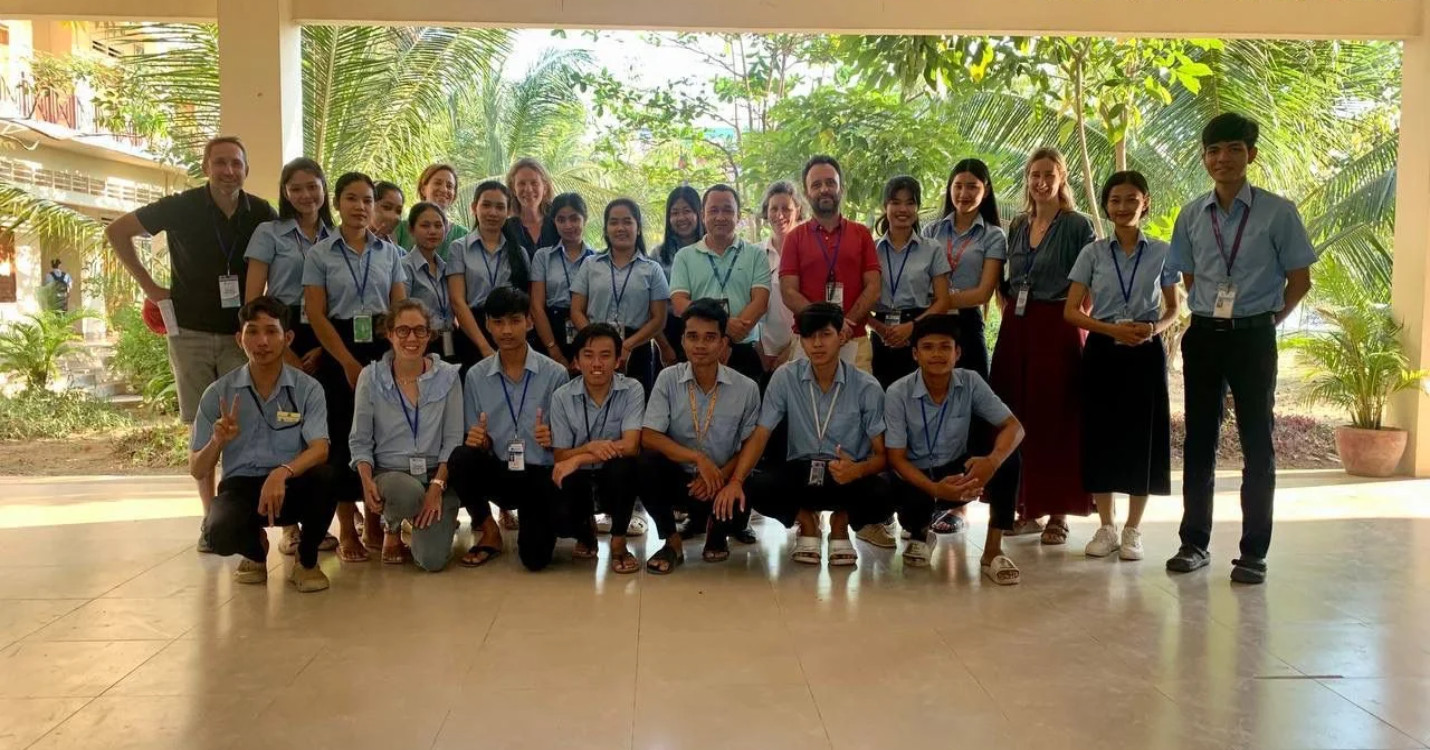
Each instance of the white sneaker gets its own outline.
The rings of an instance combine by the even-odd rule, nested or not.
[[[611,530],[612,524],[611,516],[609,514],[601,513],[595,516],[596,529],[598,534],[609,534]]]
[[[885,524],[877,523],[872,523],[865,526],[857,532],[856,537],[860,540],[877,547],[891,549],[897,547],[897,542]]]
[[[905,565],[909,567],[925,567],[929,566],[932,553],[932,547],[925,541],[911,540],[906,545],[902,556]]]
[[[234,578],[237,583],[244,584],[262,584],[266,582],[268,573],[265,563],[242,558],[234,574]]]
[[[1085,555],[1093,557],[1105,557],[1118,550],[1120,545],[1117,528],[1113,525],[1109,524],[1100,527],[1093,538],[1085,548]]]
[[[1133,561],[1142,560],[1144,554],[1140,531],[1136,528],[1124,528],[1121,533],[1120,556],[1121,560]]]

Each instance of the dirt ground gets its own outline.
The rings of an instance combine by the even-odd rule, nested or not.
[[[117,449],[116,436],[94,436],[71,439],[44,439],[32,441],[0,441],[0,475],[56,476],[61,475],[156,475],[182,473],[185,469],[180,465],[148,465],[137,463]]]

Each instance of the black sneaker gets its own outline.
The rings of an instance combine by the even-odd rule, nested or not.
[[[1166,568],[1169,572],[1186,573],[1208,566],[1210,560],[1208,552],[1190,545],[1182,545],[1176,555],[1166,561]]]
[[[1264,559],[1252,558],[1240,558],[1233,561],[1233,568],[1231,574],[1231,580],[1238,583],[1255,585],[1264,583],[1267,576],[1267,566]]]

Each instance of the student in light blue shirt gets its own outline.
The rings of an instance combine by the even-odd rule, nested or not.
[[[884,213],[875,225],[875,231],[883,235],[876,243],[875,250],[881,269],[880,299],[871,315],[869,325],[874,330],[872,370],[875,377],[884,388],[915,369],[909,342],[914,322],[920,318],[943,314],[948,308],[948,264],[936,244],[919,233],[918,214],[921,198],[921,187],[915,178],[903,174],[890,180],[884,188]]]
[[[1184,275],[1193,320],[1182,340],[1186,422],[1181,549],[1166,565],[1172,572],[1188,572],[1208,565],[1217,449],[1227,387],[1234,398],[1244,464],[1242,479],[1243,532],[1239,558],[1233,561],[1232,580],[1243,583],[1260,584],[1266,579],[1265,557],[1270,545],[1276,465],[1272,433],[1277,364],[1275,327],[1287,318],[1311,288],[1310,267],[1317,258],[1295,205],[1291,201],[1249,184],[1246,170],[1258,155],[1259,125],[1240,114],[1226,113],[1209,120],[1201,136],[1203,163],[1216,188],[1183,208],[1175,223],[1168,266]]]
[[[484,359],[465,374],[464,421],[467,428],[465,443],[450,455],[452,483],[481,536],[461,562],[468,567],[482,566],[502,552],[501,529],[491,517],[489,500],[504,509],[522,509],[518,549],[524,567],[538,571],[550,563],[556,535],[570,528],[559,528],[556,511],[560,499],[551,477],[554,462],[552,430],[548,421],[554,392],[570,380],[565,368],[531,349],[526,339],[531,326],[529,297],[522,291],[503,286],[493,291],[485,303],[486,328],[498,349],[497,355]]]
[[[625,374],[636,379],[648,393],[655,377],[655,357],[652,341],[664,326],[670,293],[665,275],[657,263],[647,256],[640,207],[631,199],[619,198],[606,205],[604,222],[607,251],[585,262],[573,280],[571,317],[579,330],[592,322],[609,322],[623,330],[622,359]]]
[[[552,397],[551,426],[555,464],[551,478],[560,489],[565,515],[572,520],[576,545],[572,555],[579,559],[593,559],[597,554],[594,524],[586,522],[598,510],[611,516],[610,564],[613,572],[627,574],[638,572],[640,563],[627,549],[626,539],[640,485],[637,470],[641,426],[645,408],[645,393],[639,383],[616,372],[622,335],[613,325],[595,322],[578,332],[576,340],[577,362],[581,375],[559,388]]]
[[[884,394],[875,379],[839,358],[840,332],[845,318],[841,306],[823,302],[809,305],[797,315],[797,325],[807,357],[779,367],[767,387],[758,428],[742,449],[732,476],[718,494],[715,504],[716,518],[729,518],[734,508],[743,508],[747,496],[743,484],[755,467],[768,442],[772,429],[788,420],[788,444],[785,463],[752,478],[748,501],[763,515],[800,528],[794,555],[795,562],[820,564],[818,513],[831,510],[829,565],[856,565],[857,557],[848,530],[882,522],[892,512],[888,484],[883,475],[886,464],[884,437]]]
[[[211,475],[222,458],[223,476],[205,522],[214,554],[244,556],[235,573],[237,583],[256,584],[267,582],[267,542],[263,527],[301,524],[302,531],[291,581],[304,593],[328,588],[328,580],[316,563],[318,552],[336,508],[331,488],[334,473],[327,463],[329,437],[323,389],[315,379],[284,363],[284,351],[293,335],[284,328],[289,309],[275,297],[259,296],[239,309],[240,330],[236,337],[249,363],[220,377],[203,393],[191,434],[189,468],[195,479]]]
[[[941,219],[927,228],[927,236],[938,243],[949,267],[949,308],[959,319],[959,342],[961,367],[975,371],[986,380],[989,374],[989,355],[984,334],[983,310],[998,289],[1007,255],[1007,237],[1003,229],[991,174],[986,164],[977,158],[962,159],[951,169],[944,191]]]
[[[537,341],[547,355],[570,369],[574,368],[575,349],[574,343],[578,329],[571,319],[572,285],[581,268],[595,252],[583,240],[588,213],[586,201],[578,193],[563,193],[555,198],[545,221],[550,225],[541,234],[555,234],[561,238],[560,244],[538,250],[532,262],[532,313]]]
[[[472,211],[476,218],[477,228],[463,238],[451,244],[446,271],[450,295],[458,328],[463,335],[455,336],[456,352],[465,373],[476,362],[494,353],[495,349],[483,329],[485,301],[496,288],[509,287],[528,293],[531,278],[527,255],[523,248],[507,239],[503,231],[511,203],[511,194],[505,185],[496,181],[487,181],[478,185],[473,196]]]
[[[338,231],[312,248],[306,255],[303,278],[305,300],[313,329],[325,352],[317,377],[324,387],[328,406],[329,434],[340,437],[330,446],[329,460],[336,474],[334,491],[339,501],[339,557],[346,562],[363,562],[369,558],[364,541],[375,547],[381,544],[381,527],[375,517],[365,526],[366,540],[358,540],[354,518],[363,491],[356,473],[352,470],[347,440],[341,438],[351,432],[354,392],[362,368],[381,357],[386,347],[377,334],[381,318],[393,304],[407,297],[406,269],[395,246],[380,240],[368,229],[374,203],[373,180],[360,173],[346,173],[334,185],[340,219]]]
[[[719,362],[728,338],[728,312],[714,300],[706,298],[693,301],[683,312],[683,346],[689,361],[665,369],[658,376],[646,410],[642,434],[642,484],[651,490],[642,494],[642,501],[666,544],[648,560],[647,569],[654,574],[667,574],[684,562],[683,539],[676,526],[673,509],[683,505],[693,517],[705,517],[695,509],[708,506],[733,473],[739,451],[756,430],[760,401],[758,384]],[[717,518],[707,532],[703,558],[710,563],[729,559],[728,536],[746,528],[748,511],[736,506],[726,518]]]
[[[975,371],[954,368],[958,361],[957,322],[946,315],[922,320],[915,326],[913,346],[919,369],[891,385],[885,398],[886,442],[901,524],[912,533],[902,557],[907,567],[929,566],[931,551],[928,535],[930,515],[938,502],[961,506],[978,498],[985,486],[1003,482],[1016,488],[1019,466],[1014,453],[1023,436],[1023,429],[1010,410]],[[997,585],[1018,584],[1020,571],[1001,550],[1003,532],[1013,527],[1015,491],[988,492],[993,510],[980,564],[984,574]],[[997,432],[987,455],[980,455],[970,440],[974,417],[994,426]]]
[[[410,296],[424,303],[433,316],[433,329],[428,348],[449,362],[456,362],[454,330],[455,318],[446,276],[447,263],[438,250],[446,233],[447,221],[445,213],[434,203],[420,202],[413,206],[406,222],[414,246],[402,257],[410,282]]]
[[[432,314],[420,300],[408,299],[394,305],[386,334],[393,348],[383,359],[367,366],[359,378],[353,426],[349,441],[353,467],[361,478],[365,503],[370,516],[382,515],[385,531],[382,555],[383,564],[402,564],[410,558],[423,570],[438,572],[448,563],[457,526],[458,496],[448,485],[449,455],[464,440],[462,391],[457,366],[426,353],[433,330]],[[410,550],[402,541],[401,527],[405,520],[412,526]]]

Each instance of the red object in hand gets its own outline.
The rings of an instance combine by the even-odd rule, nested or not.
[[[146,299],[143,304],[141,313],[143,321],[148,328],[155,333],[161,335],[166,335],[167,332],[163,320],[162,314],[157,304],[153,300]]]

